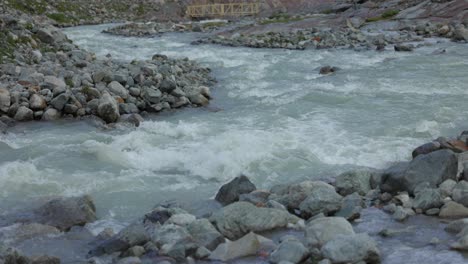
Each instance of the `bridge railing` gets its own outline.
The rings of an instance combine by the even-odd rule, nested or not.
[[[254,15],[259,13],[259,3],[227,3],[225,4],[217,4],[195,5],[191,5],[187,7],[187,14],[192,17],[218,17],[235,16],[239,16]]]

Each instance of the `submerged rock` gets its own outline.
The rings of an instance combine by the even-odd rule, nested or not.
[[[37,221],[40,223],[56,227],[61,230],[65,231],[76,225],[84,225],[97,219],[95,206],[90,196],[85,195],[80,197],[57,198],[52,200],[35,210],[38,217]]]
[[[321,246],[325,244],[329,241],[334,239],[340,235],[355,235],[353,228],[349,222],[345,218],[339,217],[322,217],[312,221],[307,225],[305,235],[308,245],[313,247],[317,246]]]
[[[210,220],[221,233],[226,237],[230,239],[237,239],[250,232],[259,232],[271,230],[277,228],[284,228],[288,226],[288,224],[296,224],[300,219],[295,216],[290,214],[286,211],[268,208],[258,208],[251,204],[246,202],[237,202],[223,208],[212,216]]]
[[[283,241],[275,251],[271,253],[269,260],[272,263],[280,263],[284,262],[295,263],[301,263],[308,256],[309,252],[307,248],[297,239],[288,239]]]
[[[376,263],[374,264],[380,263],[380,253],[378,249],[375,241],[366,234],[358,234],[354,235],[341,235],[337,236],[332,240],[326,243],[322,248],[321,252],[325,258],[331,260],[332,263],[357,263],[361,261],[371,264]]]
[[[251,232],[241,238],[237,240],[232,242],[228,241],[220,245],[213,251],[209,257],[209,259],[213,260],[224,261],[228,261],[243,257],[251,256],[255,256],[263,247],[270,247],[274,243],[268,239]]]

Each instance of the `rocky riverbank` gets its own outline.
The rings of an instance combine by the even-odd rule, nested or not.
[[[56,120],[63,117],[73,117],[96,116],[108,123],[113,123],[122,120],[142,120],[137,114],[149,112],[156,112],[188,106],[206,106],[211,98],[209,87],[214,81],[210,75],[210,69],[201,67],[196,63],[187,59],[170,59],[163,55],[155,55],[152,59],[145,61],[122,62],[114,60],[110,57],[98,60],[95,55],[81,49],[75,45],[60,31],[52,26],[41,26],[33,19],[23,16],[2,15],[0,17],[1,47],[0,111],[2,120],[2,127],[15,121],[46,120]]]
[[[164,33],[173,32],[209,32],[215,30],[228,24],[228,21],[223,20],[215,21],[201,22],[179,23],[168,22],[162,23],[153,22],[143,23],[130,23],[109,28],[102,32],[105,33],[119,36],[130,37],[153,37]]]
[[[329,181],[308,181],[274,186],[269,190],[260,190],[245,176],[239,176],[220,188],[212,205],[208,205],[204,213],[196,215],[176,203],[162,203],[118,232],[108,228],[97,234],[90,234],[85,225],[89,225],[97,219],[95,206],[89,196],[39,200],[30,208],[4,214],[0,218],[3,262],[10,263],[17,261],[31,261],[28,263],[60,263],[60,258],[44,251],[38,257],[23,246],[49,236],[45,241],[73,236],[86,242],[78,259],[95,263],[194,263],[198,261],[231,261],[252,258],[271,263],[379,263],[386,260],[376,239],[391,239],[411,231],[407,229],[396,230],[386,226],[376,234],[363,232],[359,227],[362,214],[373,208],[390,214],[394,221],[404,223],[416,215],[424,214],[428,217],[437,217],[443,222],[449,222],[444,226],[447,234],[459,233],[453,239],[446,242],[433,238],[428,244],[435,244],[458,251],[468,250],[466,230],[468,226],[468,210],[465,196],[468,192],[467,170],[468,166],[466,138],[468,133],[464,132],[458,139],[439,138],[415,149],[411,161],[396,164],[385,170],[364,169],[346,172]],[[271,232],[277,230],[287,231],[279,239],[271,236]],[[18,251],[14,246],[20,246],[25,252]]]

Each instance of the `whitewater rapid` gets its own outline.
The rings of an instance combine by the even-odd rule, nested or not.
[[[207,45],[194,46],[189,43],[197,38],[196,34],[167,34],[161,37],[141,39],[116,37],[99,33],[106,25],[69,28],[64,31],[77,45],[94,52],[99,58],[111,53],[113,58],[122,60],[147,59],[157,53],[178,57],[187,57],[211,68],[218,82],[212,89],[214,98],[208,108],[186,109],[156,115],[145,121],[139,128],[119,127],[114,130],[103,130],[85,122],[62,121],[55,123],[19,124],[11,133],[1,136],[0,151],[0,209],[12,208],[40,196],[90,194],[96,202],[100,219],[117,222],[135,219],[160,201],[174,199],[188,203],[205,200],[212,197],[221,184],[242,173],[248,175],[259,188],[268,188],[276,184],[309,179],[326,179],[346,170],[359,167],[385,168],[389,163],[409,159],[412,148],[440,135],[454,136],[466,128],[468,117],[464,112],[468,94],[468,74],[467,45],[444,42],[420,48],[414,53],[396,53],[390,50],[380,53],[372,51],[358,52],[347,50],[319,50],[297,51],[223,47]],[[342,68],[335,76],[320,76],[317,70],[326,64]],[[448,51],[443,54],[432,54],[443,47]]]

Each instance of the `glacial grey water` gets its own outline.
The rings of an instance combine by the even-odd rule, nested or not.
[[[275,184],[296,181],[308,178],[328,178],[348,169],[362,166],[366,167],[385,168],[390,162],[409,159],[411,150],[418,145],[440,135],[454,136],[467,127],[468,116],[465,112],[468,95],[468,52],[467,45],[444,43],[421,48],[413,53],[396,53],[390,50],[380,53],[372,51],[358,52],[347,50],[328,51],[324,50],[296,51],[222,47],[209,45],[195,46],[189,44],[198,36],[194,34],[168,34],[161,37],[141,39],[116,37],[99,33],[106,25],[71,28],[64,30],[77,45],[96,53],[99,58],[110,53],[115,60],[147,59],[157,53],[178,57],[188,57],[212,68],[218,83],[212,90],[214,96],[210,108],[221,109],[215,112],[205,108],[185,109],[153,116],[138,128],[120,128],[110,131],[104,131],[84,122],[68,122],[19,124],[11,134],[1,136],[0,149],[0,210],[48,195],[66,195],[91,194],[96,202],[101,220],[97,225],[118,224],[136,218],[160,201],[175,199],[184,202],[202,201],[212,197],[221,184],[243,172],[261,188],[267,188]],[[325,65],[339,66],[341,70],[334,76],[319,76],[318,68]],[[446,54],[433,54],[437,49],[447,48]]]

